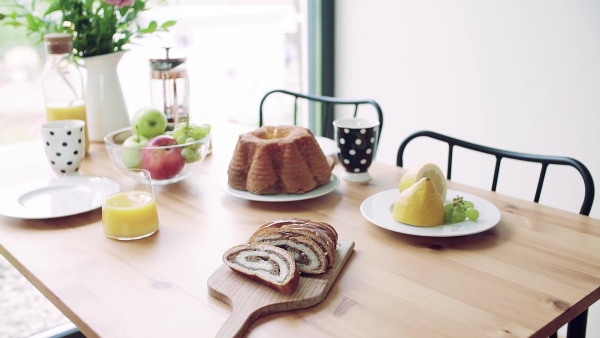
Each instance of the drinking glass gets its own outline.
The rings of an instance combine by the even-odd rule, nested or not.
[[[79,170],[85,154],[85,134],[84,132],[85,122],[81,120],[68,119],[44,123],[41,127],[42,139],[44,143],[45,153],[53,171],[59,176],[76,175],[80,175]]]
[[[338,149],[338,157],[342,165],[345,169],[342,179],[352,182],[367,182],[371,180],[371,176],[368,171],[376,152],[380,124],[378,120],[359,118],[342,118],[334,121],[335,133],[335,139]]]
[[[134,240],[144,238],[153,234],[158,230],[159,224],[158,213],[152,186],[150,172],[142,169],[132,169],[125,176],[121,173],[117,174],[109,175],[103,177],[103,194],[104,198],[102,208],[102,220],[104,233],[107,237],[118,240]]]

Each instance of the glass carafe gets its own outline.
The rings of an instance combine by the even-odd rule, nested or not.
[[[86,122],[85,129],[85,148],[87,153],[89,146],[89,140],[84,92],[83,78],[79,66],[74,62],[72,51],[72,34],[53,33],[45,35],[44,40],[47,53],[47,58],[42,77],[42,82],[46,111],[46,117],[48,121],[67,119],[77,119]]]

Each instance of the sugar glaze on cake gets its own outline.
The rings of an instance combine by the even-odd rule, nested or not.
[[[303,194],[329,182],[331,176],[332,168],[311,131],[306,128],[298,126],[264,126],[258,129],[240,136],[228,169],[228,183],[231,188],[250,192],[258,195],[287,194]]]

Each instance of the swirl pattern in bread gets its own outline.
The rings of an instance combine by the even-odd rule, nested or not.
[[[282,248],[290,252],[295,260],[299,271],[303,273],[315,274],[319,274],[324,272],[334,264],[338,235],[335,229],[329,224],[322,222],[314,222],[306,219],[292,218],[288,218],[267,223],[260,227],[253,235],[250,239],[248,243],[262,243],[274,245]]]
[[[299,272],[296,266],[293,256],[287,251],[283,249],[272,245],[260,243],[244,244],[233,247],[225,252],[222,259],[226,265],[234,271],[244,276],[261,283],[273,289],[286,294],[293,293],[297,288],[299,281]]]

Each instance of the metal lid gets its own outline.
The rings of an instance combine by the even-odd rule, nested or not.
[[[166,71],[174,68],[184,63],[187,58],[178,55],[173,57],[174,52],[171,51],[172,47],[164,47],[164,56],[150,58],[150,66],[153,71]]]

